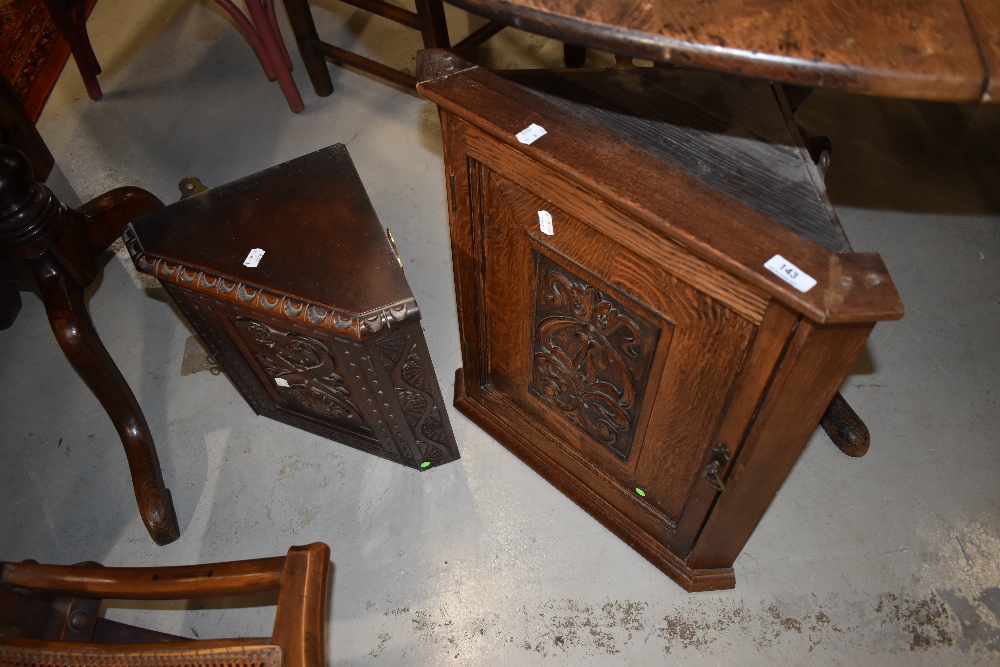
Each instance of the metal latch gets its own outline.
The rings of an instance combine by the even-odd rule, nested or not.
[[[731,457],[731,451],[723,444],[719,443],[713,448],[711,458],[704,468],[699,478],[718,491],[723,491],[725,487],[722,475]]]

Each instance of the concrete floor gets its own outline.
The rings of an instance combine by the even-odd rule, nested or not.
[[[89,304],[94,321],[146,413],[179,517],[183,536],[169,547],[155,547],[138,519],[123,454],[111,423],[55,345],[38,298],[26,291],[19,321],[0,335],[0,429],[4,464],[0,475],[0,559],[68,563],[91,559],[110,565],[178,564],[282,554],[290,545],[322,540],[331,545],[334,568],[328,639],[331,664],[617,665],[716,664],[930,665],[1000,664],[1000,494],[995,457],[1000,429],[1000,270],[1000,111],[816,94],[800,109],[803,124],[834,139],[830,191],[855,249],[881,252],[905,304],[905,319],[878,325],[843,391],[872,429],[873,448],[864,459],[848,459],[818,430],[736,565],[736,590],[688,595],[453,409],[450,413],[462,460],[422,474],[254,415],[226,378],[206,371],[180,374],[190,330],[160,290],[143,290],[126,264],[110,260]],[[89,24],[103,72],[104,99],[90,102],[71,61],[38,124],[58,163],[48,185],[72,206],[119,185],[139,185],[172,202],[179,179],[192,174],[215,186],[332,143],[346,142],[383,224],[393,230],[421,311],[435,368],[448,397],[460,359],[436,108],[415,95],[351,71],[332,69],[336,93],[325,100],[314,96],[297,55],[293,55],[306,109],[290,114],[276,84],[267,83],[249,49],[214,3],[100,0]],[[107,614],[193,637],[268,633],[274,609],[110,603]],[[544,66],[559,58],[559,44],[506,31],[491,46],[491,63]],[[323,0],[316,11],[322,34],[378,43],[380,25]],[[404,65],[417,45],[394,38],[390,60]],[[469,17],[454,11],[451,29],[458,38],[469,30]]]

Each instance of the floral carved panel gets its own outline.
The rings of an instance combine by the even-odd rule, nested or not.
[[[587,436],[607,448],[624,462],[629,458],[644,393],[660,330],[619,300],[535,252],[536,285],[531,392],[557,411]]]
[[[427,368],[414,338],[400,330],[379,340],[377,344],[384,365],[393,379],[398,400],[405,420],[410,428],[423,461],[428,461],[434,465],[452,457],[448,426],[443,416],[443,406],[438,405],[436,385],[432,377],[432,369]]]
[[[238,317],[234,322],[241,336],[250,349],[254,358],[270,379],[275,390],[288,402],[304,411],[318,415],[347,427],[368,430],[361,411],[344,383],[343,373],[329,348],[320,341],[297,332],[282,331],[250,318]]]

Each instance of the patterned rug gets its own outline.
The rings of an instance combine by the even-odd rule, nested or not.
[[[70,54],[69,46],[59,33],[43,0],[15,0],[0,9],[0,72],[8,81],[20,99],[31,119],[37,122],[46,101],[66,63]],[[88,14],[96,0],[88,3]]]

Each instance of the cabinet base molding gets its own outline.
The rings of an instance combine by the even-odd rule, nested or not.
[[[454,404],[457,409],[561,492],[570,498],[590,515],[688,592],[734,589],[736,581],[733,568],[700,569],[689,567],[687,563],[646,532],[637,529],[633,521],[620,513],[614,506],[590,492],[589,487],[539,451],[521,431],[496,417],[496,412],[485,408],[465,392],[464,369],[460,368],[456,371]]]

